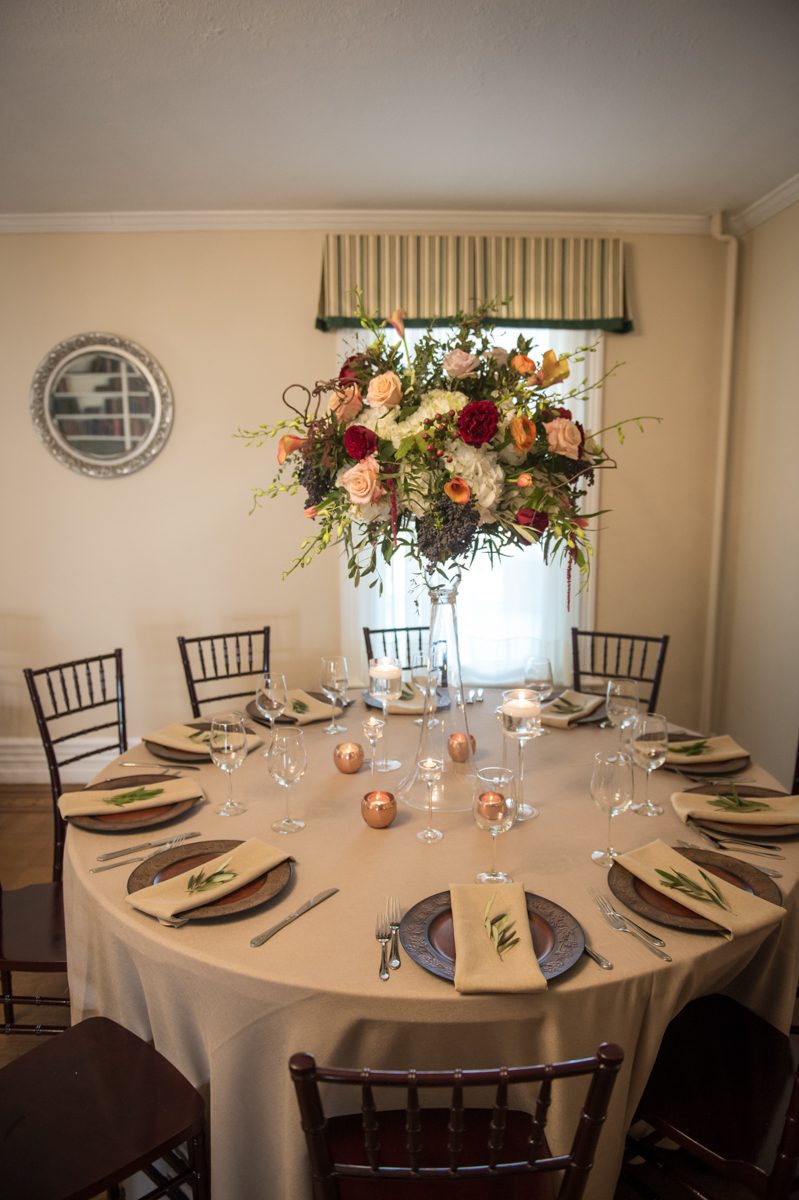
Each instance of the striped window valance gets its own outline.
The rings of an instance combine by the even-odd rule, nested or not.
[[[324,330],[358,326],[356,293],[361,292],[365,311],[385,320],[398,307],[407,311],[406,325],[451,324],[456,314],[473,312],[483,302],[508,300],[497,308],[497,324],[512,326],[569,328],[629,332],[633,325],[626,311],[622,240],[617,238],[369,234],[343,234],[326,236],[317,327]]]

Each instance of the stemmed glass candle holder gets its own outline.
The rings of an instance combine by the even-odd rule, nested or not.
[[[337,705],[343,713],[346,690],[349,684],[347,659],[342,656],[323,657],[321,661],[320,684],[323,693],[331,700],[332,708],[331,722],[325,727],[324,733],[329,734],[338,734],[346,731],[346,727],[337,720]]]
[[[402,693],[402,672],[398,658],[388,656],[382,656],[369,660],[369,695],[382,704],[384,727],[388,720],[388,705],[390,701],[399,699]],[[402,765],[397,759],[388,759],[384,756],[377,763],[376,768],[378,772],[386,772],[398,769]]]
[[[517,688],[503,692],[502,703],[498,715],[503,729],[507,735],[516,741],[518,754],[517,767],[517,795],[516,820],[522,822],[538,816],[538,810],[523,800],[524,784],[524,748],[531,737],[537,736],[535,731],[540,722],[540,702],[537,694],[529,688]]]
[[[417,760],[417,769],[420,779],[426,784],[428,797],[427,804],[428,823],[426,828],[417,833],[417,839],[427,843],[435,842],[443,838],[443,832],[433,827],[432,823],[433,815],[433,787],[440,780],[444,761],[440,758],[428,757]]]
[[[276,719],[283,715],[288,704],[286,680],[284,674],[274,674],[267,672],[260,676],[255,695],[255,704],[258,711],[269,723],[270,737],[274,735],[274,728]],[[264,752],[264,757],[268,756],[268,748]]]
[[[535,693],[539,703],[539,714],[536,720],[535,728],[531,736],[540,736],[547,735],[549,731],[542,725],[540,717],[540,708],[546,699],[551,695],[553,688],[553,677],[551,664],[548,658],[534,655],[525,660],[524,678],[525,688]]]
[[[491,863],[489,871],[479,872],[475,878],[477,883],[509,883],[513,880],[507,873],[496,869],[496,839],[499,834],[506,832],[512,827],[516,814],[515,782],[513,770],[501,767],[487,767],[478,771],[475,780],[475,794],[473,813],[476,824],[491,835]]]
[[[649,775],[665,763],[668,746],[668,724],[665,716],[657,713],[638,713],[630,727],[630,748],[635,765],[643,769],[645,773],[645,788],[643,801],[632,804],[632,810],[643,816],[657,816],[662,814],[663,808],[650,800],[649,791]]]
[[[371,774],[374,775],[375,771],[375,762],[377,742],[383,737],[384,721],[374,716],[371,716],[362,722],[362,728],[371,748]]]
[[[243,716],[235,711],[212,717],[208,746],[210,757],[214,764],[224,772],[227,780],[227,797],[224,805],[216,813],[221,816],[236,816],[247,811],[245,806],[233,800],[232,783],[232,773],[242,765],[247,755],[247,736]]]
[[[600,809],[608,814],[607,850],[594,850],[590,856],[594,862],[605,867],[610,867],[617,855],[617,851],[612,846],[611,833],[612,818],[630,807],[633,799],[633,781],[632,762],[630,756],[624,752],[596,753],[590,784],[591,797]]]
[[[606,697],[606,712],[611,725],[619,730],[619,748],[621,748],[625,730],[629,728],[639,711],[639,694],[638,681],[631,679],[612,679],[607,682]]]
[[[268,757],[270,773],[282,787],[287,788],[285,816],[271,824],[271,829],[282,834],[289,834],[302,830],[305,826],[305,821],[291,816],[289,802],[291,787],[300,781],[307,769],[307,756],[302,729],[280,730],[273,738]]]

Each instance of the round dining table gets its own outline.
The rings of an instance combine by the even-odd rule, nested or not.
[[[584,954],[536,994],[464,994],[401,950],[401,966],[381,981],[375,921],[391,896],[398,896],[402,912],[455,884],[469,883],[490,863],[490,836],[475,825],[470,811],[435,814],[444,838],[428,845],[416,839],[427,814],[401,804],[389,828],[372,828],[362,819],[361,800],[373,788],[398,791],[403,772],[414,764],[420,731],[412,716],[390,715],[383,747],[404,764],[400,771],[372,776],[361,722],[370,713],[360,692],[342,717],[348,733],[328,736],[321,722],[304,727],[309,768],[291,793],[292,809],[307,822],[303,831],[283,837],[270,828],[285,809],[286,795],[270,776],[262,748],[254,750],[233,777],[234,793],[247,810],[233,819],[218,816],[227,783],[210,761],[195,774],[206,798],[170,825],[122,837],[75,826],[68,829],[64,882],[72,1021],[101,1014],[112,1018],[151,1042],[203,1092],[209,1109],[213,1200],[301,1200],[312,1195],[304,1141],[287,1063],[293,1052],[309,1051],[321,1064],[350,1067],[447,1069],[526,1064],[588,1056],[605,1040],[620,1043],[625,1055],[586,1194],[596,1200],[612,1200],[625,1135],[668,1022],[693,997],[723,990],[786,1031],[791,1021],[797,976],[799,846],[791,839],[770,866],[779,869],[785,916],[777,926],[731,939],[650,924],[664,939],[672,962],[661,961],[636,939],[611,928],[596,907],[590,888],[609,895],[607,870],[591,861],[591,851],[606,847],[607,817],[590,801],[589,782],[595,753],[616,747],[620,733],[594,725],[551,730],[526,748],[526,793],[540,812],[496,839],[497,863],[529,892],[562,906],[579,924],[589,945],[614,963],[607,971]],[[199,831],[201,840],[260,838],[294,857],[291,881],[268,902],[218,920],[196,920],[170,929],[125,901],[132,865],[91,874],[103,852],[184,831]],[[656,839],[702,841],[676,818],[668,797],[688,785],[676,773],[658,769],[650,779],[650,794],[665,810],[651,819],[629,811],[614,819],[613,843],[622,852]],[[499,694],[486,690],[484,701],[465,706],[479,767],[502,761],[502,736],[495,713]],[[569,1087],[553,1104],[548,1136],[557,1152],[570,1137],[582,1096]],[[339,891],[255,949],[249,940],[328,887]],[[338,771],[333,750],[344,740],[366,747],[366,763],[354,774]],[[124,757],[154,769],[158,761],[142,743]],[[752,765],[745,775],[767,786],[780,787],[764,770]],[[110,764],[98,778],[130,773]]]

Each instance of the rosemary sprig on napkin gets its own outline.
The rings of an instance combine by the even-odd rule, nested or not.
[[[194,733],[188,736],[188,740],[204,743],[210,741],[210,730],[198,730]]]
[[[294,699],[291,704],[292,710],[296,713],[303,714],[309,712],[309,706],[306,702],[299,699]]]
[[[582,711],[583,705],[570,701],[561,697],[549,705],[551,711],[570,715]]]
[[[740,796],[734,784],[730,793],[723,793],[708,801],[709,805],[727,812],[750,812],[770,810],[771,805],[763,801]]]
[[[507,914],[499,914],[491,918],[490,911],[496,897],[494,893],[489,900],[484,912],[484,925],[487,934],[493,944],[497,954],[501,961],[505,953],[509,952],[520,940],[515,931],[515,924]]]
[[[161,794],[164,790],[162,787],[151,788],[147,789],[144,785],[139,787],[104,799],[104,803],[112,806],[121,807],[136,802],[151,799]]]
[[[673,746],[669,748],[671,753],[684,755],[688,757],[694,757],[699,756],[707,752],[708,748],[708,743],[707,738],[682,747]]]
[[[187,891],[192,894],[206,891],[223,883],[235,878],[238,872],[226,870],[230,861],[230,856],[216,870],[206,877],[203,868],[195,875],[190,876],[187,885]]]
[[[731,907],[711,877],[699,867],[699,873],[708,886],[704,887],[680,871],[665,871],[656,867],[657,873],[661,878],[665,887],[681,892],[697,901],[713,904],[728,911],[732,911]]]

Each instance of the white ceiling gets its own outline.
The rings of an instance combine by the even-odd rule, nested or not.
[[[285,210],[421,210],[702,214],[743,210],[799,173],[799,0],[346,0],[0,0],[0,214]]]

